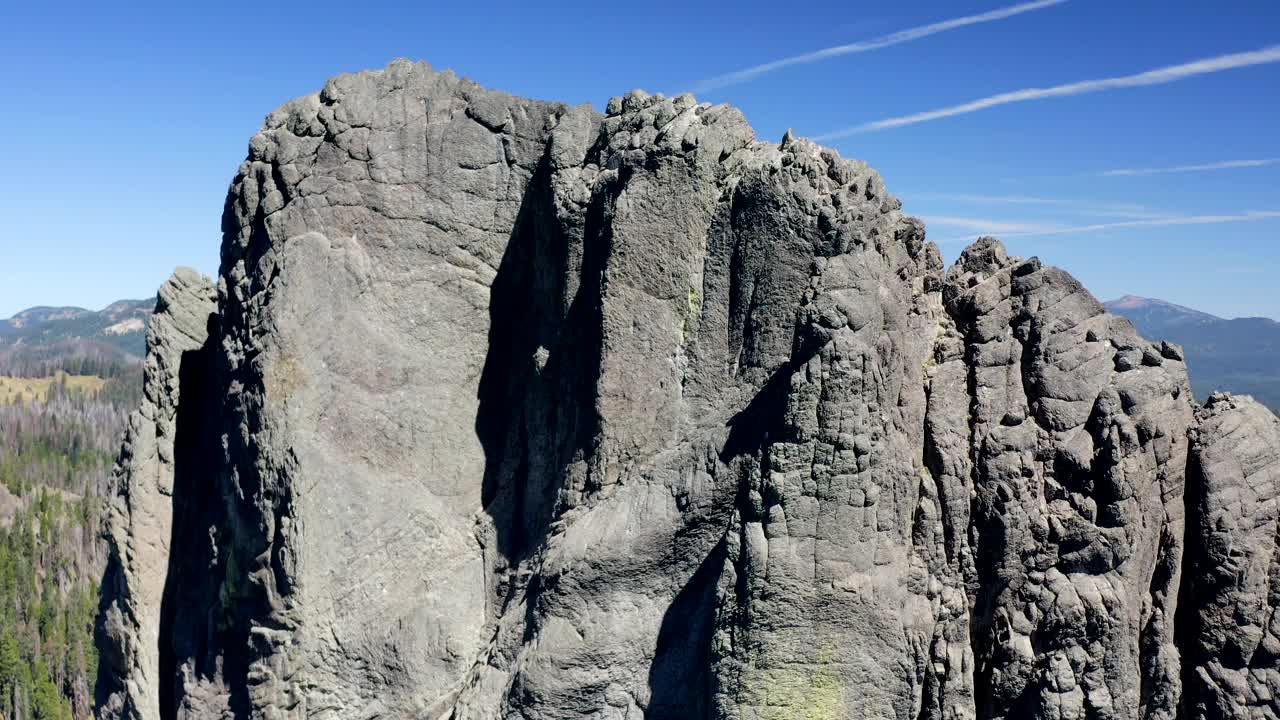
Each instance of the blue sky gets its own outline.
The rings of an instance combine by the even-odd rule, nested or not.
[[[316,90],[333,74],[383,66],[397,56],[420,59],[516,94],[597,105],[633,87],[670,94],[699,87],[699,99],[741,106],[762,139],[779,139],[788,127],[874,165],[909,212],[924,218],[950,263],[975,233],[995,231],[1017,255],[1037,255],[1074,273],[1102,300],[1127,293],[1160,297],[1222,315],[1280,315],[1280,49],[1280,3],[1076,0],[1033,3],[970,0],[882,2],[562,3],[553,12],[540,3],[247,3],[230,0],[197,8],[184,3],[5,3],[0,12],[0,108],[0,318],[34,304],[104,305],[118,298],[148,296],[177,264],[215,273],[225,190],[264,115],[287,99]],[[1027,99],[916,122],[910,117],[1005,94],[1076,83],[1075,89],[1014,94]],[[1177,66],[1184,68],[1113,83],[1090,83]],[[861,42],[862,52],[822,51]],[[765,72],[748,69],[790,58]]]

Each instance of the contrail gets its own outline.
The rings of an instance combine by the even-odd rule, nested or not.
[[[980,233],[1010,235],[1014,236],[1044,232],[1053,232],[1059,230],[1063,226],[1042,223],[1011,221],[1005,221],[980,218],[929,215],[923,217],[925,223],[964,228]]]
[[[1156,168],[1131,168],[1110,170],[1099,173],[1099,176],[1109,177],[1114,176],[1139,176],[1174,173],[1182,173],[1268,166],[1280,163],[1280,158],[1264,158],[1258,159],[1236,160],[1194,165],[1190,165]]]
[[[904,196],[933,198],[937,199],[986,204],[1032,204],[1071,205],[1075,203],[1061,199],[1019,195],[989,195],[962,193],[940,192],[905,192],[899,191],[899,195]]]
[[[1056,97],[1064,97],[1115,89],[1156,85],[1174,82],[1185,78],[1238,68],[1278,62],[1280,58],[1280,44],[1258,50],[1224,55],[1157,69],[1133,75],[1076,82],[1045,88],[1032,88],[1003,93],[945,108],[882,120],[842,129],[813,137],[816,141],[832,140],[856,134],[905,126],[978,111],[997,106]]]
[[[1280,211],[1252,211],[1236,214],[1227,214],[1182,216],[1155,218],[1063,228],[1029,231],[1016,234],[1024,236],[1036,236],[1068,234],[1137,227],[1213,224],[1256,221],[1280,218]]]
[[[694,92],[702,92],[747,82],[760,76],[787,67],[816,62],[834,57],[865,52],[911,41],[965,26],[989,22],[1064,3],[1069,0],[1037,0],[982,13],[939,22],[909,29],[866,41],[830,47],[765,63],[703,80],[694,86]]]
[[[929,198],[975,204],[1045,205],[1057,208],[1075,214],[1095,215],[1136,219],[1149,219],[1175,217],[1172,213],[1156,211],[1135,203],[1105,203],[1023,195],[993,195],[941,192],[902,192],[898,195],[903,198]]]
[[[1004,237],[1034,237],[1058,235],[1077,234],[1140,227],[1217,224],[1260,221],[1280,218],[1280,211],[1266,210],[1231,214],[1179,216],[1077,226],[1039,229],[1015,230],[1003,233]],[[938,241],[940,244],[975,239],[978,235],[948,238]]]
[[[1026,195],[995,195],[928,191],[922,192],[903,191],[898,194],[904,198],[928,198],[976,204],[1049,205],[1078,210],[1088,210],[1092,212],[1142,212],[1141,217],[1166,217],[1169,213],[1158,213],[1146,212],[1147,207],[1134,203],[1104,203],[1075,199],[1066,199]]]

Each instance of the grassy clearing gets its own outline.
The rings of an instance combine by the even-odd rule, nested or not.
[[[101,391],[107,381],[101,377],[85,375],[69,375],[60,372],[54,376],[39,378],[0,376],[0,404],[11,404],[20,399],[26,402],[36,401],[45,402],[53,385],[65,383],[68,392],[93,395]]]

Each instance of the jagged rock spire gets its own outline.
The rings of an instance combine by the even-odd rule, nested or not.
[[[400,60],[384,70],[343,76],[274,112],[254,140],[227,199],[217,303],[205,337],[189,332],[179,373],[170,340],[153,337],[147,404],[123,456],[115,538],[118,574],[108,587],[106,717],[775,718],[1112,718],[1245,717],[1269,707],[1277,685],[1268,588],[1277,484],[1266,450],[1280,444],[1274,417],[1240,399],[1195,406],[1178,348],[1146,341],[1062,271],[980,239],[949,269],[872,169],[788,132],[780,144],[758,141],[737,109],[636,91],[609,101],[606,112],[517,98]],[[168,416],[184,450],[143,463],[131,459],[169,435]],[[189,315],[208,318],[214,300],[204,288]],[[172,473],[172,503],[153,484],[158,470]],[[1260,506],[1239,506],[1246,485]],[[140,527],[137,507],[161,529]]]

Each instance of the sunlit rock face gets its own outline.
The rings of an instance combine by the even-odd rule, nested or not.
[[[818,719],[1271,717],[1279,644],[1271,627],[1280,434],[1273,416],[1243,397],[1194,405],[1179,348],[1146,341],[1063,272],[980,239],[950,269],[872,169],[803,139],[760,142],[736,109],[635,92],[609,102],[607,112],[510,97],[424,65],[397,61],[385,70],[341,76],[270,115],[234,181],[225,209],[221,272],[213,285],[185,273],[169,283],[151,331],[147,397],[122,456],[109,528],[114,557],[104,588],[100,714],[107,718]]]

